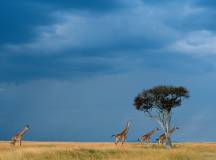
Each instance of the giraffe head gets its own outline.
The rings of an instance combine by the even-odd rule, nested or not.
[[[176,130],[181,129],[179,127],[175,127]]]
[[[27,129],[30,129],[30,127],[31,126],[27,125],[26,124],[25,129],[29,130]]]
[[[128,128],[132,126],[132,121],[130,120],[128,121],[127,122],[127,126]]]

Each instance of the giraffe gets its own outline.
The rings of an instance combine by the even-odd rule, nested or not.
[[[119,144],[117,143],[121,141],[122,142],[122,146],[123,144],[126,140],[128,131],[130,126],[131,126],[131,124],[128,120],[126,127],[122,130],[122,132],[111,136],[111,137],[115,137],[115,145]]]
[[[158,138],[155,140],[159,143],[157,144],[163,144],[165,142],[166,138],[166,137],[165,133],[164,133],[160,135],[159,138]],[[175,132],[175,131],[179,129],[179,127],[174,127],[168,132],[171,134]]]
[[[11,139],[11,144],[15,145],[15,143],[19,141],[21,147],[22,143],[22,139],[24,135],[30,128],[29,124],[28,126],[27,124],[22,130],[14,135]]]
[[[154,133],[160,129],[158,128],[156,128],[147,133],[142,136],[141,136],[137,139],[142,143],[140,144],[144,144],[144,142],[149,143],[151,143],[151,140],[150,139],[153,134],[156,134]]]

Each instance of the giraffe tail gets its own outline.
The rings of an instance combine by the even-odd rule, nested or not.
[[[116,135],[112,135],[111,138],[115,136]]]
[[[158,139],[157,137],[156,142],[159,143],[159,138]]]
[[[15,144],[15,140],[14,142],[13,140],[9,142],[12,146],[13,145]]]

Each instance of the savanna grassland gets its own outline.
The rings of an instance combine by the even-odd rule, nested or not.
[[[7,142],[0,142],[0,160],[134,160],[183,160],[216,160],[216,143],[182,143],[174,144],[173,148],[168,150],[164,148],[155,144],[143,145],[136,143],[128,143],[123,146],[120,145],[116,147],[113,143],[105,142],[82,142],[84,143],[78,142],[24,142],[22,147],[17,146],[13,147]]]

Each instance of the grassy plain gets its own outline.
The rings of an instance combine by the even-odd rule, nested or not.
[[[142,145],[138,143],[128,143],[123,146],[116,146],[112,143],[106,142],[24,142],[22,147],[18,146],[18,145],[14,147],[9,144],[9,142],[0,142],[0,160],[216,160],[216,143],[175,143],[172,149],[168,150],[161,146],[155,144],[147,145]]]

